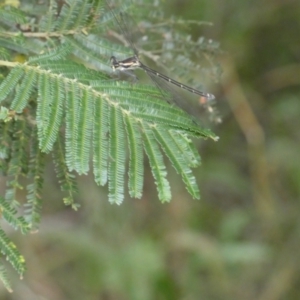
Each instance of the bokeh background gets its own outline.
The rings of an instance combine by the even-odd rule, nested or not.
[[[14,293],[10,294],[1,286],[0,299],[61,300],[70,299],[137,300],[252,299],[261,300],[300,299],[300,161],[299,156],[300,126],[300,0],[256,0],[252,1],[212,0],[164,0],[162,7],[168,16],[173,15],[183,18],[210,21],[215,26],[203,27],[200,34],[219,41],[224,52],[218,58],[223,70],[221,81],[212,86],[217,97],[218,105],[224,121],[213,129],[221,138],[217,143],[212,141],[197,141],[203,165],[195,171],[201,191],[201,201],[193,200],[185,190],[180,178],[169,168],[169,179],[171,183],[173,198],[170,204],[161,204],[158,199],[150,170],[146,169],[144,196],[141,200],[127,198],[121,206],[108,204],[106,188],[96,187],[91,176],[78,177],[80,192],[77,199],[81,207],[78,213],[64,206],[51,164],[47,168],[43,214],[40,232],[25,237],[17,233],[10,233],[11,237],[27,260],[28,269],[23,280],[19,280],[11,269],[10,275],[13,280]],[[190,33],[196,38],[199,34],[193,26]]]

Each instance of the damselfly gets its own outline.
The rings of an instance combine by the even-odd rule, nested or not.
[[[200,91],[177,81],[151,68],[146,65],[139,59],[139,55],[138,51],[133,42],[131,38],[129,29],[126,21],[125,20],[124,16],[121,12],[117,18],[113,11],[107,3],[107,5],[110,9],[113,14],[116,21],[126,41],[131,48],[134,53],[134,56],[127,58],[123,60],[119,60],[114,56],[110,57],[111,66],[114,71],[116,70],[125,71],[137,69],[139,68],[145,71],[150,78],[152,80],[160,87],[161,85],[158,80],[154,80],[156,76],[178,87],[188,91],[194,94],[201,96],[201,103],[205,105],[207,109],[210,113],[214,113],[214,108],[207,103],[216,98],[213,94]],[[220,118],[219,117],[213,121],[220,122]]]

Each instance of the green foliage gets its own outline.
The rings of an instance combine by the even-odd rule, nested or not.
[[[8,291],[11,292],[13,291],[11,287],[11,283],[8,277],[6,268],[4,266],[1,261],[0,264],[0,280],[1,280]]]
[[[26,268],[25,265],[25,261],[24,257],[20,254],[15,245],[7,236],[1,228],[0,231],[0,246],[1,252],[15,269],[22,278]],[[23,217],[18,218],[15,216],[16,212],[15,208],[10,207],[8,203],[6,202],[4,198],[0,197],[0,208],[5,219],[11,225],[16,228],[20,227],[23,232],[26,232],[28,228],[28,224],[25,222]]]
[[[157,189],[159,199],[163,202],[172,200],[163,153],[168,158],[178,174],[180,174],[187,189],[193,198],[199,199],[200,195],[192,169],[200,165],[200,157],[192,143],[191,137],[218,139],[210,130],[205,129],[193,118],[176,106],[169,104],[164,93],[151,86],[140,84],[132,85],[128,83],[111,80],[108,73],[107,58],[113,53],[125,53],[124,48],[113,44],[107,37],[107,27],[112,20],[111,12],[103,13],[103,3],[99,1],[74,1],[63,3],[50,0],[49,7],[34,7],[30,14],[37,17],[37,24],[28,24],[27,12],[8,6],[0,7],[0,64],[2,72],[2,80],[0,84],[0,103],[1,107],[0,120],[1,134],[0,139],[1,171],[8,181],[5,197],[0,199],[0,206],[3,217],[12,227],[24,233],[38,230],[42,205],[43,172],[47,155],[51,153],[61,190],[67,194],[63,202],[76,210],[79,206],[74,199],[77,189],[74,172],[80,175],[89,173],[91,157],[94,177],[97,184],[102,186],[108,184],[108,198],[111,203],[121,204],[124,198],[126,179],[126,157],[129,156],[128,179],[128,189],[131,197],[142,198],[144,174],[144,151],[148,158]],[[21,276],[25,272],[24,260],[1,230],[0,249]],[[24,205],[24,217],[15,217],[21,204],[17,193],[26,186],[26,199]],[[9,290],[10,287],[5,272],[0,271],[0,276]]]
[[[63,143],[61,135],[60,135],[57,140],[53,151],[53,162],[54,160],[56,174],[62,191],[67,193],[67,196],[63,198],[65,205],[69,205],[75,210],[77,210],[79,206],[74,200],[74,194],[76,194],[78,190],[77,187],[74,174],[70,173],[70,172],[67,165],[64,150]]]

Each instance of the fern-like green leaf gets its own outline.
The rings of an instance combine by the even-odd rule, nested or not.
[[[20,67],[21,68],[17,67],[13,69],[9,74],[2,82],[0,86],[0,102],[6,99],[6,98],[11,91],[15,89],[17,84],[24,74],[24,70]]]
[[[155,138],[153,134],[153,131],[151,127],[147,125],[143,125],[144,133],[144,148],[148,157],[150,164],[151,170],[157,187],[159,199],[163,202],[169,202],[171,199],[171,195],[170,186],[168,180],[166,179],[167,173],[165,165],[163,161],[163,157]]]
[[[0,261],[0,279],[9,293],[13,292],[10,280],[9,280],[5,266],[4,266],[2,261]]]
[[[14,138],[12,142],[10,156],[11,154],[11,160],[10,158],[7,174],[8,177],[7,182],[7,188],[5,198],[10,204],[14,206],[18,206],[18,202],[16,202],[16,193],[18,189],[23,189],[23,186],[20,184],[19,179],[22,174],[26,175],[28,171],[28,154],[26,150],[28,145],[28,141],[30,132],[29,133],[28,123],[23,119],[15,121],[13,126],[14,134]]]
[[[142,198],[143,183],[144,173],[143,147],[141,133],[138,125],[135,120],[132,119],[129,114],[125,114],[124,119],[128,139],[129,153],[130,154],[129,167],[128,176],[129,174],[129,180],[128,184],[130,196],[136,198]]]
[[[63,79],[71,78],[69,79],[75,79],[79,82],[91,85],[95,85],[100,80],[108,79],[108,77],[101,73],[94,70],[88,69],[81,64],[68,60],[58,60],[52,61],[48,60],[44,61],[38,61],[40,67],[44,68],[56,74],[59,74],[64,77]]]
[[[215,139],[217,138],[209,129],[204,129],[191,118],[186,112],[182,111],[179,107],[171,105],[165,101],[165,99],[159,90],[153,87],[142,85],[136,86],[132,86],[125,83],[117,82],[118,83],[105,84],[110,88],[109,92],[118,102],[123,107],[130,110],[133,117],[144,120],[147,122],[157,124],[164,124],[165,128],[169,127],[179,130],[183,129],[183,132],[188,133],[196,137],[211,138]]]
[[[94,116],[93,139],[93,171],[96,183],[103,186],[107,183],[108,175],[108,123],[110,114],[109,113],[109,107],[105,99],[97,99],[95,102]]]
[[[65,30],[74,29],[73,24],[76,23],[76,20],[79,15],[80,9],[82,5],[82,4],[87,1],[74,0],[72,1],[68,1],[68,5],[63,5],[60,12],[58,19],[57,17],[56,25],[56,29],[61,32]]]
[[[29,70],[21,84],[17,87],[16,92],[16,94],[14,98],[10,108],[15,111],[19,113],[21,113],[27,104],[29,98],[32,92],[35,87],[36,79],[36,74],[33,70]]]
[[[105,59],[101,54],[104,50],[105,51],[105,53],[109,53],[109,50],[106,51],[103,49],[106,49],[105,46],[108,43],[104,44],[105,43],[100,40],[95,38],[95,42],[92,38],[95,36],[91,35],[87,37],[81,34],[80,34],[75,38],[69,37],[65,37],[65,39],[72,47],[73,52],[78,58],[87,62],[91,64],[96,68],[102,70],[106,68],[107,70],[107,55]],[[95,45],[94,49],[90,46],[93,41]],[[98,49],[96,48],[99,47]],[[110,55],[112,54],[107,54]]]
[[[48,77],[46,73],[43,73],[39,75],[38,84],[38,95],[37,102],[38,100],[36,116],[38,132],[39,142],[40,148],[42,148],[44,143],[45,136],[45,132],[49,124],[49,122],[50,108],[53,97],[53,92],[52,94],[53,87],[50,81],[50,80],[49,76]]]
[[[10,60],[9,59],[11,55],[11,53],[6,49],[2,47],[0,47],[0,59],[6,60]]]
[[[26,15],[23,11],[20,10],[15,7],[8,5],[0,8],[0,18],[1,22],[14,25],[16,23],[20,24],[24,24],[27,22]]]
[[[6,258],[12,265],[18,273],[22,279],[24,273],[26,269],[25,261],[24,257],[20,254],[15,245],[13,242],[11,242],[5,233],[1,228],[0,231],[0,249],[2,254],[6,256]]]
[[[78,9],[75,13],[76,17],[75,22],[72,23],[72,29],[82,28],[82,27],[86,26],[87,22],[89,19],[90,14],[92,11],[93,6],[92,4],[94,3],[87,1],[78,1],[77,5]]]
[[[19,36],[12,38],[14,39],[9,39],[5,37],[0,37],[0,47],[2,47],[18,53],[25,54],[27,55],[28,54],[28,50],[25,46],[24,48],[24,37],[20,35]]]
[[[7,164],[7,160],[10,154],[11,149],[12,137],[11,132],[13,128],[13,122],[5,122],[7,123],[1,122],[0,125],[0,132],[1,130],[0,139],[0,162],[2,167],[5,165],[3,164]],[[0,170],[5,173],[4,174],[6,173],[6,167]]]
[[[183,155],[188,163],[189,166],[194,168],[200,166],[201,162],[201,159],[197,150],[191,139],[185,134],[181,133],[179,133],[175,130],[170,130],[169,132],[172,137],[173,141],[181,151],[181,155]]]
[[[95,99],[91,92],[91,89],[83,89],[81,99],[80,97],[80,102],[78,116],[78,128],[77,143],[76,147],[77,151],[75,161],[76,159],[76,171],[80,174],[86,174],[89,170],[90,149],[91,143],[91,137],[93,125],[93,120],[92,116],[93,116],[94,103]]]
[[[64,60],[68,54],[72,51],[72,46],[68,43],[67,42],[63,44],[58,46],[53,49],[42,54],[36,56],[30,57],[28,61],[31,65],[35,64],[39,64],[40,66],[44,67],[44,65],[50,65],[56,62],[58,64],[65,62]],[[53,67],[48,69],[53,70]],[[60,74],[59,71],[58,74]]]
[[[66,132],[65,136],[66,140],[66,163],[70,171],[76,170],[76,161],[78,142],[77,144],[78,138],[78,133],[79,127],[78,121],[79,117],[80,103],[81,92],[77,83],[75,82],[70,82],[65,88],[69,90],[66,94]]]
[[[40,31],[46,32],[50,32],[54,31],[56,24],[56,16],[58,8],[57,7],[57,2],[54,0],[50,0],[49,3],[49,7],[47,12],[46,15],[42,16],[41,21],[40,19],[39,25]]]
[[[6,202],[4,198],[0,197],[0,210],[2,213],[4,219],[15,229],[19,229],[23,232],[21,233],[27,233],[29,230],[29,225],[25,220],[23,217],[16,217],[17,212],[15,208],[11,207],[8,202]]]
[[[106,9],[104,14],[101,20],[104,24],[108,23],[112,23],[114,27],[115,25],[116,27],[116,20],[118,20],[117,16],[121,16],[119,15],[122,14],[126,13],[130,11],[133,11],[134,7],[132,2],[130,1],[122,1],[120,4],[120,5],[112,7],[109,3],[111,1],[105,0],[105,5],[107,9]],[[123,30],[121,27],[120,30]]]
[[[75,202],[74,197],[74,195],[78,193],[78,190],[77,185],[75,180],[75,176],[71,173],[69,171],[66,163],[64,147],[63,148],[63,143],[61,135],[59,135],[59,137],[56,142],[55,145],[53,153],[53,159],[54,161],[56,174],[62,191],[67,193],[67,195],[63,200],[65,204],[66,205],[70,205],[74,210],[78,210],[79,204]]]
[[[37,133],[35,129],[32,134],[32,140],[30,152],[29,170],[30,170],[29,176],[33,179],[33,182],[27,185],[27,194],[26,198],[28,202],[24,204],[24,213],[25,219],[28,223],[32,232],[38,230],[41,215],[42,203],[42,197],[43,177],[45,161],[45,154],[40,151],[38,147]]]
[[[177,173],[181,175],[188,191],[194,198],[199,199],[200,195],[196,180],[189,167],[185,157],[177,146],[169,132],[158,126],[154,128],[154,133],[157,140],[158,140],[164,151],[170,160]]]
[[[109,180],[108,184],[109,192],[109,202],[117,204],[121,204],[124,198],[124,186],[125,164],[125,154],[126,156],[124,129],[123,117],[120,109],[117,105],[111,107],[110,112],[110,127],[109,136],[110,134],[109,143],[109,165],[108,172]]]
[[[88,57],[92,57],[96,58],[98,55],[98,59],[99,61],[99,56],[102,57],[107,57],[111,56],[111,53],[116,53],[116,55],[120,54],[121,52],[116,51],[116,48],[112,49],[112,44],[108,41],[105,39],[99,39],[97,35],[93,34],[86,35],[82,34],[81,34],[74,36],[73,45],[76,45],[77,53],[84,54],[88,56]],[[120,49],[124,50],[124,46]],[[70,42],[70,37],[68,39]],[[75,42],[76,40],[76,44],[74,44]]]
[[[48,119],[47,126],[43,130],[43,137],[40,143],[41,150],[44,152],[49,152],[52,148],[57,138],[58,133],[62,120],[63,107],[64,93],[64,85],[61,81],[60,77],[55,77],[57,78],[52,79],[50,83],[51,85],[52,95],[47,112],[48,114]]]

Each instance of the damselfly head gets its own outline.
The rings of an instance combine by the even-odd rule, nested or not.
[[[115,56],[111,56],[110,60],[112,69],[114,70],[118,68],[119,67],[119,63],[116,59]]]

